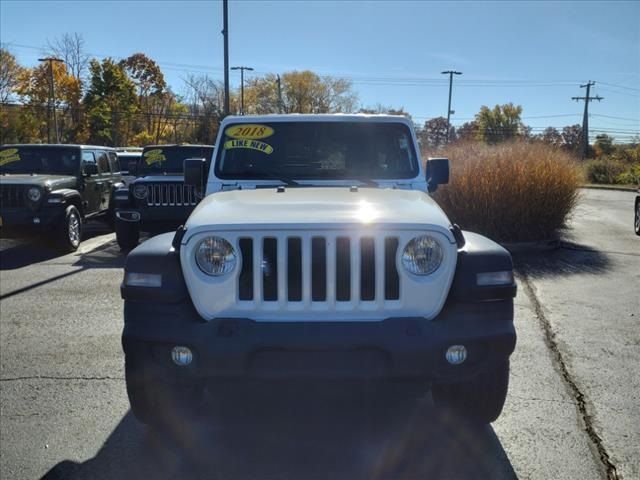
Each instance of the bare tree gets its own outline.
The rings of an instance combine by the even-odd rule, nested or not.
[[[185,92],[184,98],[188,105],[190,115],[196,119],[194,136],[195,140],[207,143],[213,143],[217,134],[219,123],[224,115],[224,88],[221,82],[212,79],[206,75],[195,75],[191,74],[184,79],[185,85]]]
[[[46,49],[48,53],[64,60],[70,72],[74,77],[82,82],[88,70],[90,57],[85,50],[85,42],[81,34],[75,33],[66,33],[52,41],[48,40]]]

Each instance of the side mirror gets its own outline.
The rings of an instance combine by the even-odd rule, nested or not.
[[[130,161],[128,164],[128,175],[135,176],[137,176],[138,170],[138,162],[136,161]]]
[[[97,164],[93,163],[85,163],[83,169],[86,176],[90,176],[97,175],[98,173],[98,169]]]
[[[438,185],[447,184],[449,181],[449,160],[446,158],[428,158],[426,166],[426,177],[428,192],[433,194],[437,189]]]
[[[184,161],[184,181],[185,185],[192,186],[197,190],[203,190],[205,162],[205,158],[191,158]]]

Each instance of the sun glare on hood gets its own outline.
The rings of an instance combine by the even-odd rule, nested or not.
[[[369,202],[365,200],[361,200],[358,204],[355,214],[356,220],[362,223],[371,223],[379,217],[379,212],[374,205]]]

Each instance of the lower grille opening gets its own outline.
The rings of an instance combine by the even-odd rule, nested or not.
[[[399,300],[399,276],[396,265],[396,256],[399,242],[397,238],[385,238],[385,273],[384,271],[385,278],[385,300]]]
[[[302,301],[302,252],[301,239],[294,237],[287,240],[287,271],[287,283],[288,301]]]
[[[375,299],[375,283],[376,279],[375,264],[375,250],[374,239],[370,237],[362,238],[360,246],[361,250],[360,277],[361,286],[360,297],[362,301],[370,301]]]
[[[351,298],[351,270],[350,239],[345,237],[338,237],[336,240],[336,301],[349,301]]]
[[[277,238],[265,238],[263,244],[263,259],[261,267],[262,267],[263,283],[263,301],[277,301],[278,297],[277,280],[278,276],[277,253]]]
[[[312,258],[311,262],[312,272],[312,301],[326,301],[327,283],[326,254],[326,239],[323,237],[314,237],[312,240]]]
[[[242,262],[242,268],[239,277],[239,300],[253,300],[253,240],[250,238],[241,238],[239,241],[239,246]]]

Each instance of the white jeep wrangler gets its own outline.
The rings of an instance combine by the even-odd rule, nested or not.
[[[199,401],[207,391],[216,396],[225,392],[215,384],[231,378],[305,378],[402,379],[431,389],[436,405],[444,405],[485,424],[496,419],[502,410],[508,386],[509,358],[514,349],[513,300],[516,291],[510,254],[492,241],[454,226],[428,194],[449,179],[447,159],[429,159],[424,171],[411,121],[403,117],[370,115],[273,115],[256,117],[228,117],[222,123],[206,179],[204,158],[185,161],[185,183],[206,189],[206,196],[179,231],[154,237],[132,251],[127,258],[122,288],[125,321],[123,335],[127,387],[133,414],[146,424],[160,422],[177,394],[181,404]]]

